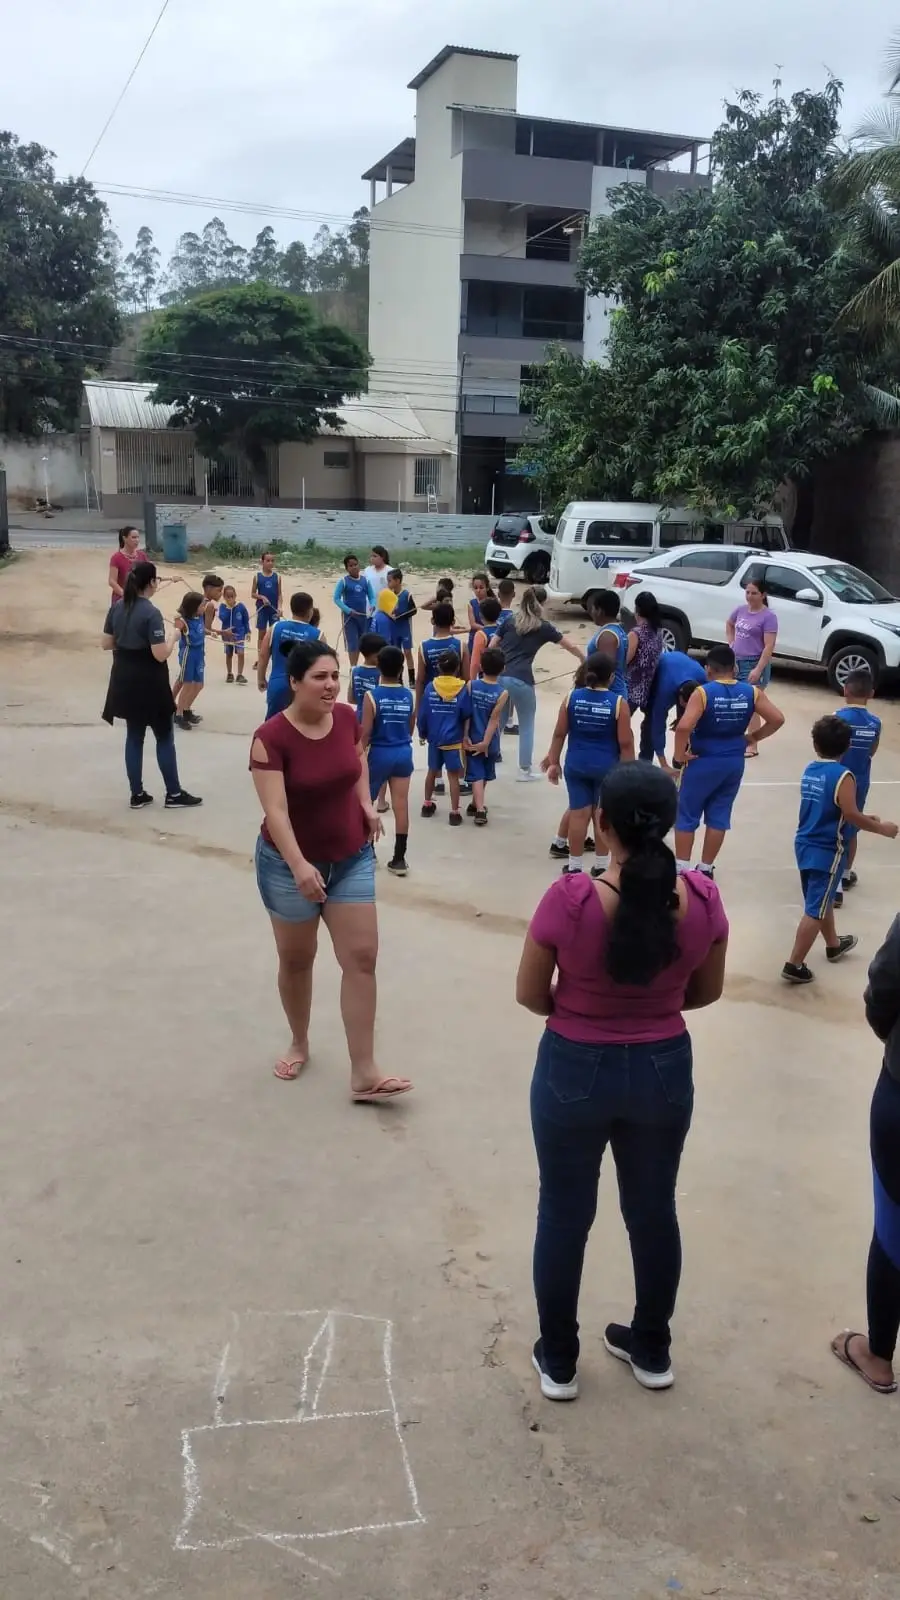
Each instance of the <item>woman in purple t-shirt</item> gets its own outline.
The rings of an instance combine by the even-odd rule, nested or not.
[[[745,587],[745,605],[736,608],[727,621],[726,628],[727,641],[733,648],[737,664],[738,678],[765,689],[771,679],[771,661],[777,639],[778,621],[776,614],[769,608],[767,592],[761,582],[749,581]],[[746,751],[749,756],[758,756],[758,746],[751,741]],[[760,718],[754,718],[749,727],[751,736],[761,725]]]
[[[577,1397],[578,1301],[585,1246],[595,1216],[601,1159],[610,1144],[634,1266],[636,1304],[631,1324],[609,1324],[604,1340],[608,1353],[629,1364],[639,1383],[653,1389],[671,1386],[670,1327],[681,1269],[681,1248],[674,1189],[693,1104],[691,1041],[681,1012],[713,1004],[722,994],[728,926],[715,884],[699,873],[676,874],[674,855],[664,841],[675,820],[676,792],[673,781],[656,766],[634,761],[613,768],[604,782],[599,825],[612,865],[596,884],[585,873],[562,876],[544,894],[530,925],[517,977],[517,1003],[548,1019],[537,1057],[531,1092],[531,1116],[541,1178],[533,1277],[541,1331],[532,1356],[545,1398],[568,1401]]]

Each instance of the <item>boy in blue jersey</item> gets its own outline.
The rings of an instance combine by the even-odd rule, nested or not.
[[[377,634],[367,630],[361,637],[359,643],[359,652],[362,657],[362,662],[351,667],[346,701],[356,707],[358,720],[362,720],[364,696],[367,690],[376,686],[381,678],[378,660],[381,650],[385,647],[384,640]]]
[[[203,720],[190,709],[203,687],[205,672],[205,644],[206,630],[204,593],[189,590],[184,596],[175,619],[175,625],[181,635],[178,646],[178,678],[173,687],[176,708],[175,723],[186,732]]]
[[[415,685],[416,666],[413,653],[412,619],[416,614],[417,608],[410,592],[404,585],[404,576],[401,569],[395,568],[388,572],[388,587],[396,597],[396,605],[391,617],[392,629],[391,643],[402,650],[404,654],[410,686]]]
[[[454,632],[455,618],[454,608],[449,601],[441,601],[432,608],[432,618],[433,636],[423,641],[419,647],[416,676],[416,706],[417,713],[427,686],[438,673],[440,658],[451,650],[457,655],[457,670],[460,676],[465,676],[465,646]]]
[[[335,585],[333,600],[341,613],[344,638],[351,666],[355,666],[359,658],[360,642],[363,634],[369,632],[368,619],[375,606],[375,593],[367,577],[361,573],[359,561],[355,554],[350,553],[344,557],[344,574]]]
[[[409,790],[413,767],[412,738],[415,716],[412,690],[402,684],[404,657],[401,648],[389,645],[382,648],[378,656],[379,683],[364,692],[361,723],[362,743],[367,748],[370,791],[372,800],[387,786],[395,820],[395,849],[387,869],[396,876],[405,876],[409,870],[406,855],[409,827]]]
[[[673,651],[660,655],[647,714],[651,752],[649,759],[656,757],[664,768],[669,770],[666,755],[667,718],[673,709],[681,710],[680,697],[687,684],[693,689],[706,680],[704,667],[684,652]]]
[[[614,658],[594,652],[579,669],[573,689],[561,705],[547,756],[541,764],[551,783],[558,784],[562,771],[568,792],[568,829],[569,861],[563,873],[580,873],[583,869],[584,844],[590,823],[600,807],[604,775],[620,761],[634,761],[635,751],[628,700],[611,687],[615,672]],[[608,866],[608,856],[598,857],[591,876],[600,877]],[[564,743],[566,747],[565,768],[560,768]]]
[[[714,864],[730,827],[734,803],[744,775],[749,729],[755,716],[762,719],[760,730],[753,735],[753,744],[771,736],[783,726],[784,715],[757,685],[737,681],[735,656],[729,645],[716,645],[707,653],[706,682],[693,692],[675,733],[675,750],[672,765],[679,778],[679,797],[674,844],[678,871],[689,871],[695,835],[702,819],[706,822],[700,870],[713,878]]]
[[[282,580],[276,569],[276,557],[271,551],[265,551],[261,557],[260,569],[254,577],[251,589],[251,598],[256,607],[256,621],[258,648],[261,649],[264,636],[280,617],[282,610]]]
[[[876,691],[872,674],[865,669],[849,673],[844,685],[844,703],[835,714],[851,726],[851,744],[842,762],[855,776],[857,808],[864,812],[871,781],[871,764],[879,745],[882,727],[880,718],[868,710],[868,703]],[[841,888],[847,890],[854,888],[858,881],[854,866],[858,844],[858,831],[847,825],[847,860]],[[838,907],[842,900],[840,894],[835,903]]]
[[[263,639],[257,666],[257,681],[260,692],[267,692],[266,721],[288,707],[292,697],[287,667],[287,657],[295,644],[321,639],[320,628],[313,622],[314,604],[312,596],[304,592],[297,592],[290,597],[290,617],[279,620]],[[265,679],[269,667],[268,685]]]
[[[858,942],[854,935],[837,936],[834,919],[834,903],[845,865],[848,828],[879,834],[890,839],[897,838],[898,825],[863,813],[858,807],[855,775],[842,763],[851,745],[851,726],[838,715],[822,717],[813,725],[812,736],[815,758],[805,769],[801,782],[800,816],[795,841],[795,856],[800,874],[805,910],[799,922],[791,955],[782,970],[782,978],[795,985],[810,984],[815,978],[805,961],[820,933],[825,942],[827,960],[831,963],[841,960]]]
[[[218,608],[218,619],[225,648],[226,683],[247,684],[244,672],[246,642],[250,634],[250,619],[248,609],[244,604],[238,602],[236,590],[231,584],[223,588],[222,602]],[[234,673],[235,657],[237,669],[236,681]]]
[[[442,770],[446,769],[451,801],[449,820],[451,827],[463,824],[460,806],[461,779],[465,771],[464,749],[469,727],[471,703],[468,687],[459,673],[459,657],[457,651],[446,648],[437,661],[438,672],[425,688],[417,711],[416,720],[420,740],[428,745],[428,768],[421,816],[434,817],[436,809],[433,799],[437,780]]]
[[[594,596],[591,606],[591,614],[597,630],[587,646],[587,656],[598,653],[613,657],[614,669],[610,689],[627,699],[626,665],[628,641],[626,632],[618,620],[621,608],[619,595],[613,590],[601,590]]]
[[[502,713],[508,699],[508,693],[498,681],[504,670],[503,651],[489,647],[481,655],[481,676],[469,682],[471,712],[468,737],[465,742],[467,779],[471,783],[472,799],[466,813],[474,818],[476,826],[487,826],[488,814],[485,802],[486,784],[496,777],[496,763],[500,756],[499,730]]]

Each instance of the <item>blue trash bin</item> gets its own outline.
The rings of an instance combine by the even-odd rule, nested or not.
[[[166,563],[173,564],[186,563],[188,559],[188,551],[187,530],[185,524],[171,524],[163,526],[162,535],[162,545],[163,559]]]

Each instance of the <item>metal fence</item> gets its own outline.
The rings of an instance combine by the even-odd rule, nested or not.
[[[174,430],[152,431],[116,430],[116,460],[117,494],[122,495],[142,495],[145,475],[150,496],[171,499],[187,496],[203,498],[207,494],[210,500],[244,500],[254,504],[255,490],[251,470],[244,457],[234,450],[225,450],[216,460],[207,460],[196,452],[193,434]],[[274,500],[279,496],[279,447],[268,447],[267,452],[267,495]]]

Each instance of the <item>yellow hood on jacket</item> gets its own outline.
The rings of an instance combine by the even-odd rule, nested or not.
[[[388,589],[383,589],[378,596],[376,604],[376,610],[385,613],[390,616],[396,608],[398,597],[394,592]]]
[[[464,680],[453,676],[438,675],[432,680],[435,691],[443,701],[448,702],[456,698],[460,691],[466,687]]]

